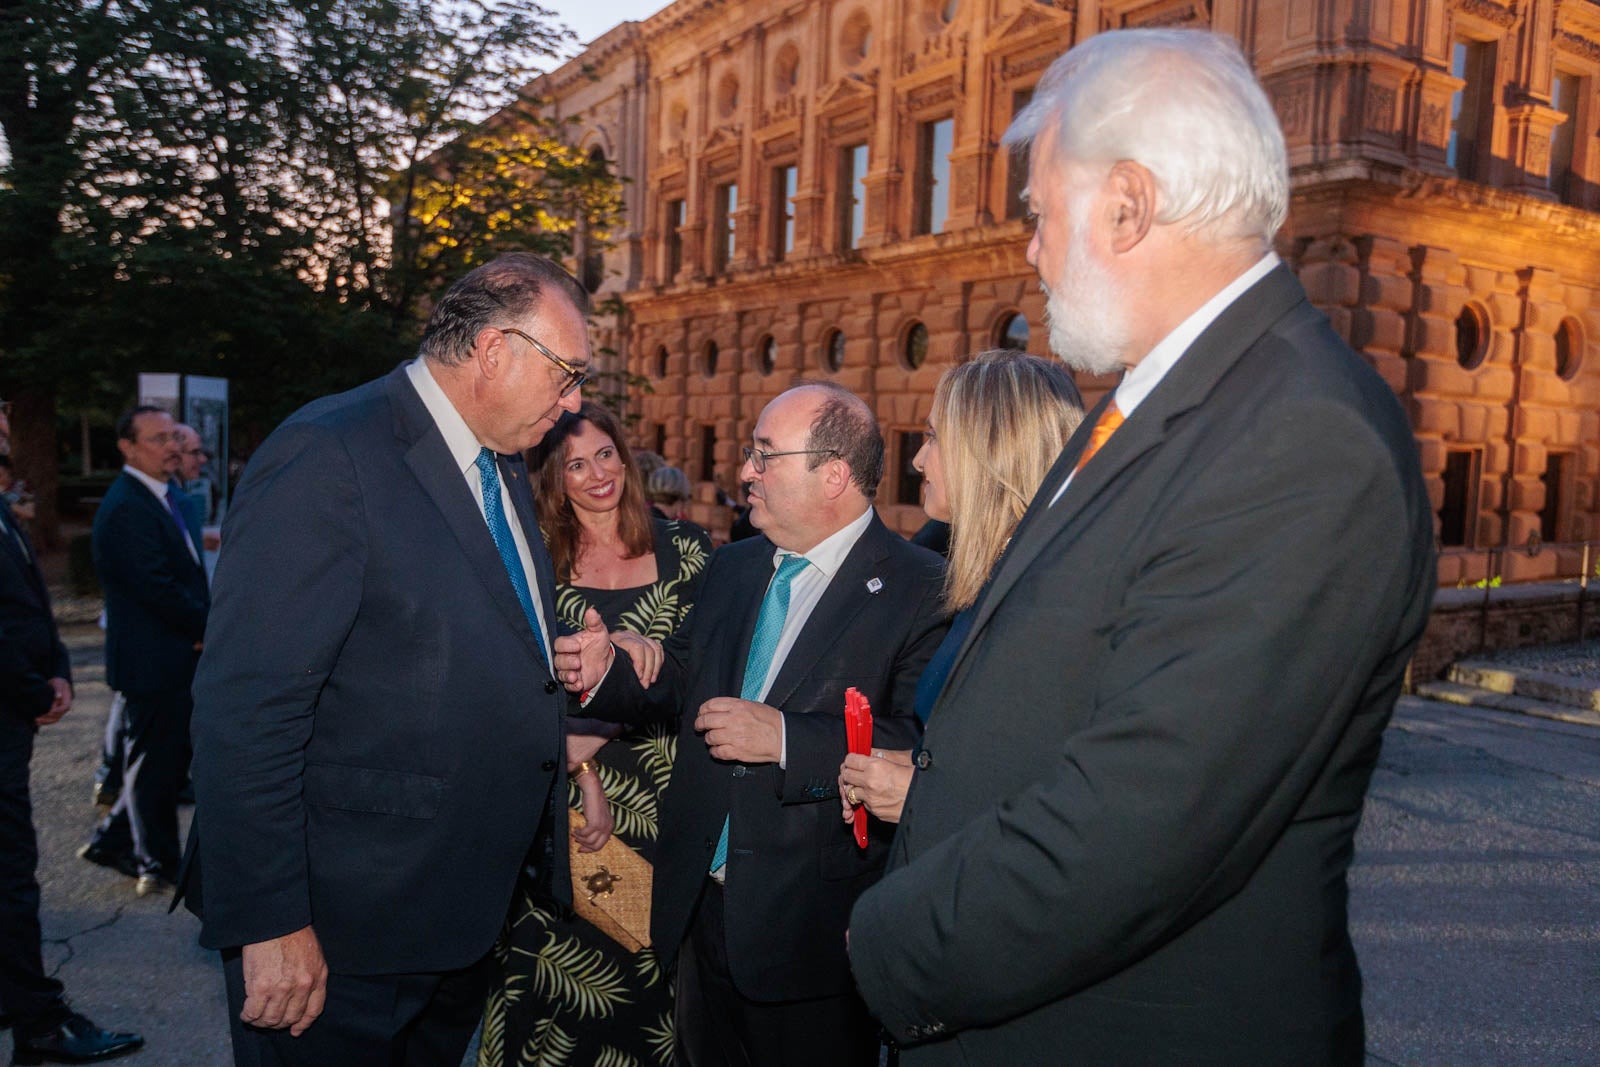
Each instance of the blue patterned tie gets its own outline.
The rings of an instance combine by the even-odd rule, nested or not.
[[[762,601],[748,655],[741,688],[741,699],[757,702],[763,694],[766,679],[786,621],[791,583],[809,563],[803,556],[788,554],[782,559]],[[726,817],[709,869],[714,873],[725,867],[729,842],[729,821]]]
[[[526,575],[502,506],[500,484],[495,453],[485,447],[480,449],[476,464],[480,472],[482,483],[484,514],[493,539],[521,606],[533,633],[540,660],[548,666],[545,654],[542,632],[532,598]]]

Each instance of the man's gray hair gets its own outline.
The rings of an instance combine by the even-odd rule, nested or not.
[[[1268,245],[1287,217],[1289,192],[1286,148],[1274,108],[1233,39],[1199,30],[1118,30],[1095,35],[1057,59],[1041,79],[1031,102],[1014,120],[1002,139],[1009,147],[1030,144],[1048,124],[1056,132],[1053,163],[1113,164],[1129,159],[1151,170],[1159,190],[1158,223],[1182,223],[1192,232],[1211,229],[1218,239],[1258,237]]]
[[[440,365],[459,365],[469,360],[477,335],[488,327],[521,327],[537,309],[547,290],[554,290],[569,299],[582,315],[589,314],[589,297],[580,283],[566,270],[547,257],[523,252],[504,254],[470,272],[451,286],[431,311],[418,354]]]
[[[807,470],[815,469],[832,456],[843,459],[851,469],[852,481],[869,501],[874,498],[883,473],[885,446],[878,422],[864,400],[840,384],[831,381],[806,379],[797,382],[794,388],[816,388],[828,394],[810,428],[804,448],[819,453],[807,457]]]

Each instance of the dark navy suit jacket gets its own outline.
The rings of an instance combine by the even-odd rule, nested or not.
[[[0,714],[33,720],[47,711],[55,698],[48,679],[58,677],[70,680],[68,653],[59,638],[46,588],[35,561],[32,543],[18,525],[7,504],[0,499]]]
[[[564,693],[551,678],[472,492],[403,366],[382,379],[303,408],[275,431],[250,460],[229,513],[213,585],[215,602],[195,689],[193,774],[198,803],[185,891],[203,920],[201,944],[220,949],[267,940],[312,924],[332,970],[356,974],[435,973],[470,965],[488,952],[509,911],[514,886],[543,820],[565,829]],[[525,466],[519,458],[502,458],[501,468],[532,550],[544,605],[554,604],[552,570],[535,525]],[[555,848],[548,868],[556,891],[567,885],[565,848]]]
[[[106,658],[107,684],[114,690],[141,694],[188,690],[199,656],[194,646],[204,637],[209,600],[204,571],[191,555],[171,512],[136,478],[124,471],[112,484],[96,513],[92,537],[94,563],[104,594],[107,619]]]

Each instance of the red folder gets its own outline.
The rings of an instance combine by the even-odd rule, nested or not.
[[[855,688],[851,687],[846,692],[845,711],[848,751],[853,754],[870,755],[872,746],[872,714],[869,701]],[[857,806],[854,812],[853,823],[855,840],[860,848],[865,849],[868,843],[867,828],[868,813],[864,806]]]

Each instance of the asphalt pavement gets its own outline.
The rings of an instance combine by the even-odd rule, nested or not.
[[[1407,699],[1396,713],[1372,787],[1352,873],[1352,926],[1366,978],[1369,1063],[1380,1065],[1591,1065],[1600,1063],[1600,729]],[[110,695],[104,684],[99,630],[86,625],[68,631],[78,685],[74,709],[64,720],[40,733],[33,763],[33,795],[40,840],[46,965],[63,980],[76,1007],[104,1026],[142,1031],[147,1049],[124,1061],[132,1067],[220,1067],[228,1063],[226,1009],[218,958],[195,944],[199,924],[184,911],[168,915],[166,897],[136,898],[132,881],[75,857],[97,820],[88,798]]]

